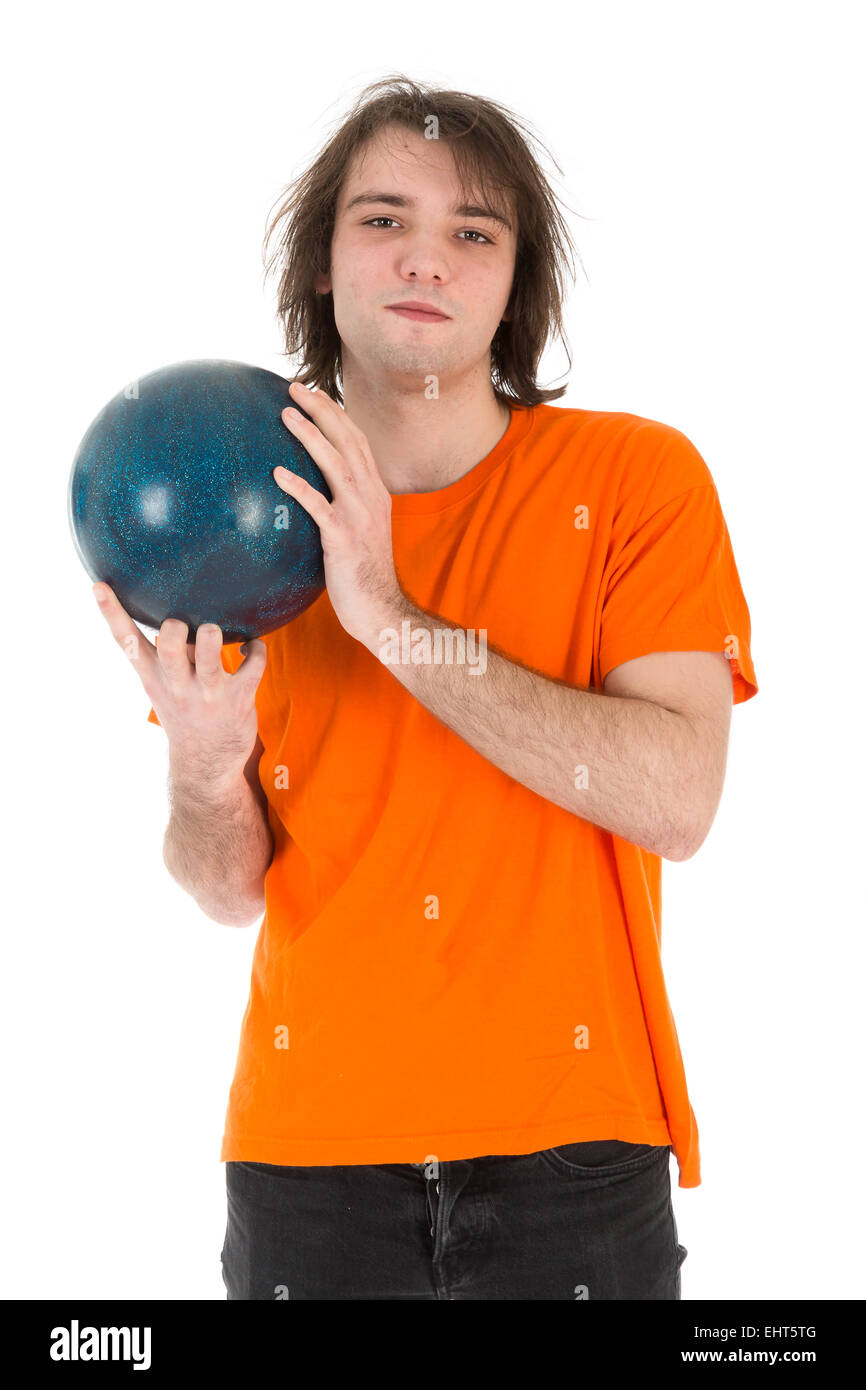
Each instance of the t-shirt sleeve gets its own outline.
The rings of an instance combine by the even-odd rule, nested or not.
[[[233,674],[243,662],[244,656],[240,649],[241,643],[223,644],[221,651],[222,664],[225,670]],[[152,706],[147,717],[148,721],[159,726],[160,722]],[[158,646],[158,635],[154,642]]]
[[[643,466],[632,466],[633,489],[627,487],[613,524],[605,576],[600,620],[599,673],[602,684],[609,671],[624,662],[653,652],[703,650],[724,652],[730,661],[734,705],[755,696],[758,689],[752,662],[750,617],[716,487],[704,460],[686,436],[671,427],[661,426],[645,433]]]

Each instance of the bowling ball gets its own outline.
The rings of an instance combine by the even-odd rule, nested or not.
[[[167,365],[127,385],[104,406],[85,434],[74,457],[68,488],[68,517],[77,552],[91,579],[109,583],[131,618],[156,630],[167,616],[181,619],[189,625],[188,641],[194,641],[199,624],[218,623],[225,642],[238,642],[272,632],[304,611],[324,589],[323,554],[318,526],[302,506],[280,488],[271,474],[279,464],[302,476],[330,501],[332,495],[315,461],[281,421],[281,411],[290,403],[310,418],[289,396],[289,382],[273,372],[240,362],[206,359]]]

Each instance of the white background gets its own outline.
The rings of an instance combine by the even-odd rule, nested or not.
[[[863,1298],[863,1013],[862,694],[863,325],[862,64],[854,3],[613,3],[511,8],[459,4],[355,6],[343,13],[249,0],[245,3],[20,5],[7,21],[3,249],[5,935],[2,957],[2,1295],[7,1298],[225,1298],[219,1264],[225,1221],[224,1170],[217,1157],[257,928],[223,928],[203,916],[163,869],[167,752],[133,668],[112,641],[67,532],[66,487],[73,454],[92,417],[124,384],[165,363],[205,356],[246,360],[289,375],[260,254],[267,213],[283,186],[308,163],[363,85],[391,72],[496,98],[529,123],[563,170],[546,166],[583,262],[567,305],[573,364],[563,405],[634,412],[679,427],[703,453],[719,490],[751,616],[759,695],[733,712],[726,791],[709,839],[693,860],[664,866],[664,964],[701,1136],[703,1185],[674,1191],[686,1299]],[[558,343],[543,363],[542,383],[559,383],[568,363]]]

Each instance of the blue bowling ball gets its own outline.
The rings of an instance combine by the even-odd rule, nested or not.
[[[274,631],[304,611],[324,590],[323,556],[318,524],[271,476],[279,464],[302,476],[330,501],[331,493],[315,461],[282,422],[281,411],[292,402],[288,380],[267,370],[239,362],[212,359],[180,362],[154,371],[125,387],[105,405],[84,435],[73,461],[68,490],[68,518],[78,555],[92,580],[108,583],[134,621],[156,630],[167,616],[181,619],[189,625],[188,642],[205,621],[219,624],[225,642],[239,642]]]

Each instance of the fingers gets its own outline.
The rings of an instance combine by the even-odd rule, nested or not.
[[[319,466],[333,492],[331,480],[341,470],[346,473],[345,461],[342,455],[347,451],[351,442],[346,431],[342,430],[337,422],[331,419],[326,423],[318,411],[319,419],[315,421],[307,420],[303,416],[290,414],[292,407],[285,407],[281,416],[283,422],[293,435],[298,438],[307,451]]]
[[[253,687],[257,687],[265,670],[268,649],[266,643],[260,638],[247,640],[244,659],[231,679],[248,680]]]
[[[273,472],[275,480],[281,488],[295,498],[305,509],[320,528],[327,525],[333,507],[323,495],[307,481],[296,474],[282,467],[276,467]],[[335,487],[330,483],[332,494]]]
[[[195,669],[191,656],[191,644],[187,644],[188,624],[179,619],[167,618],[161,624],[158,635],[157,655],[164,679],[172,692],[176,692],[193,678]]]
[[[221,658],[222,634],[220,627],[213,623],[202,624],[198,627],[194,644],[188,641],[189,625],[180,619],[168,618],[163,621],[159,631],[157,653],[167,685],[173,693],[178,693],[191,681],[197,677],[207,688],[216,685],[224,674]]]
[[[158,646],[148,640],[125,611],[113,590],[102,581],[93,588],[101,610],[115,639],[138,668],[146,688],[153,699],[156,687],[150,688],[151,680],[159,666],[170,690],[176,692],[196,677],[207,687],[212,687],[229,674],[222,665],[222,631],[216,623],[205,623],[198,627],[194,644],[187,641],[189,626],[180,619],[166,618],[158,632]],[[235,675],[257,688],[267,663],[267,644],[260,638],[247,640],[245,657]]]
[[[312,392],[302,390],[299,383],[293,382],[290,386],[290,393],[311,419],[291,415],[289,406],[282,413],[283,422],[300,441],[319,466],[334,494],[336,482],[363,487],[378,477],[366,437],[340,406],[322,391]]]
[[[93,591],[103,615],[116,641],[123,649],[129,660],[136,664],[140,673],[154,669],[157,661],[157,649],[145,636],[124,609],[116,595],[109,585],[101,581],[93,586]]]
[[[221,658],[223,640],[221,628],[216,623],[206,623],[199,626],[196,633],[194,670],[196,675],[205,686],[212,687],[220,681],[225,673]]]
[[[335,439],[342,445],[350,439],[359,444],[365,437],[359,428],[336,402],[324,392],[320,390],[314,392],[294,380],[289,386],[290,396],[311,418],[314,424],[329,438]],[[310,424],[301,417],[301,425]]]

